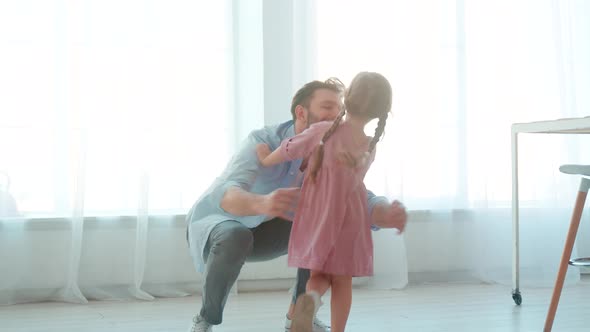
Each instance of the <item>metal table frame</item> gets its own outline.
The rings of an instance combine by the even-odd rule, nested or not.
[[[511,140],[512,152],[512,209],[513,241],[512,291],[512,298],[518,306],[522,303],[522,299],[519,282],[520,275],[519,266],[519,209],[518,186],[518,134],[525,133],[565,134],[590,134],[590,116],[581,118],[572,118],[543,121],[524,123],[516,123],[511,126],[512,132]]]

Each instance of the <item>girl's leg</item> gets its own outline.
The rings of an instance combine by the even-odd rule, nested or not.
[[[313,271],[312,269],[311,274],[306,287],[307,292],[314,291],[318,293],[318,295],[323,296],[330,287],[331,282],[330,275],[323,273],[319,271]]]
[[[331,332],[344,332],[351,306],[352,298],[352,276],[331,275],[331,280]]]
[[[313,332],[313,319],[319,308],[320,302],[320,296],[324,294],[330,286],[330,281],[329,276],[321,272],[312,270],[310,273],[310,277],[307,283],[306,293],[299,296],[297,299],[294,310],[294,315],[290,332]]]

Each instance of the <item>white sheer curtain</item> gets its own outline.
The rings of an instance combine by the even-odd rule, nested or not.
[[[230,1],[55,1],[33,0],[28,1],[0,1],[0,169],[10,181],[10,187],[2,185],[2,194],[17,201],[18,213],[0,215],[0,304],[45,300],[84,302],[88,299],[127,298],[149,299],[153,296],[181,295],[197,288],[184,285],[197,281],[183,238],[182,217],[226,162],[234,143],[233,98],[233,69]],[[177,287],[163,287],[172,279]]]
[[[348,83],[358,70],[379,70],[390,79],[395,90],[393,115],[366,184],[377,193],[402,200],[412,212],[406,236],[397,236],[390,230],[375,232],[375,277],[368,280],[371,287],[400,288],[408,283],[408,272],[461,270],[482,280],[508,282],[511,262],[510,177],[510,123],[589,114],[590,75],[590,4],[584,1],[331,1],[291,1],[289,5],[263,1],[65,1],[0,1],[0,174],[0,246],[0,304],[45,300],[84,302],[88,299],[132,298],[149,299],[155,296],[180,296],[199,288],[183,237],[183,215],[227,161],[237,140],[267,119],[287,119],[290,94],[310,79],[338,76]],[[522,254],[523,286],[534,280],[546,284],[553,280],[578,179],[558,173],[559,163],[588,162],[588,141],[580,137],[522,137],[521,142]],[[274,41],[290,47],[291,58],[272,47]],[[279,87],[276,95],[263,92],[265,86]],[[272,24],[282,24],[285,41]],[[575,269],[567,274],[576,281]],[[17,214],[10,208],[14,198]]]
[[[348,1],[322,0],[317,2],[317,65],[319,77],[338,75],[347,84],[358,71],[368,70],[381,72],[389,78],[394,88],[393,116],[388,121],[385,138],[378,146],[378,157],[367,178],[367,186],[377,192],[402,200],[411,212],[407,234],[399,238],[392,232],[375,234],[376,262],[376,281],[383,287],[396,288],[406,284],[409,271],[439,273],[456,270],[481,280],[509,283],[511,262],[511,220],[510,127],[511,123],[590,115],[590,98],[586,92],[590,87],[590,4],[585,1],[530,0],[476,1],[453,0],[411,1]],[[579,179],[558,173],[558,166],[563,163],[588,162],[588,140],[580,137],[540,136],[524,137],[520,141],[521,185],[521,248],[522,286],[551,285],[555,276]],[[579,279],[574,268],[567,275],[573,281]]]

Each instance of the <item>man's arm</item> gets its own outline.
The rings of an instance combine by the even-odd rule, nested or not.
[[[220,207],[227,212],[237,216],[247,216],[260,215],[262,214],[261,209],[263,199],[263,195],[253,194],[244,190],[238,186],[232,186],[227,188],[221,201]]]
[[[390,203],[385,197],[377,196],[368,190],[368,195],[369,209],[372,221],[372,229],[377,230],[380,228],[396,228],[402,233],[404,229],[407,221],[407,215],[404,205],[397,201]]]
[[[278,189],[266,195],[256,194],[249,192],[261,168],[256,152],[256,145],[262,143],[266,143],[261,136],[254,132],[248,136],[230,163],[226,172],[223,176],[224,180],[223,184],[214,189],[211,195],[211,199],[215,201],[223,211],[237,216],[248,216],[265,215],[271,217],[281,217],[285,218],[292,209],[298,196],[299,188]]]
[[[237,216],[268,215],[266,216],[279,217],[289,220],[289,212],[294,211],[294,204],[299,194],[300,188],[290,188],[278,189],[266,195],[261,195],[250,193],[239,187],[235,186],[227,189],[221,203],[221,208],[227,212]]]

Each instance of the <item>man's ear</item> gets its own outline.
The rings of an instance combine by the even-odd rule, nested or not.
[[[305,122],[307,121],[307,110],[301,105],[297,105],[295,109],[295,115],[297,120],[301,120]]]

